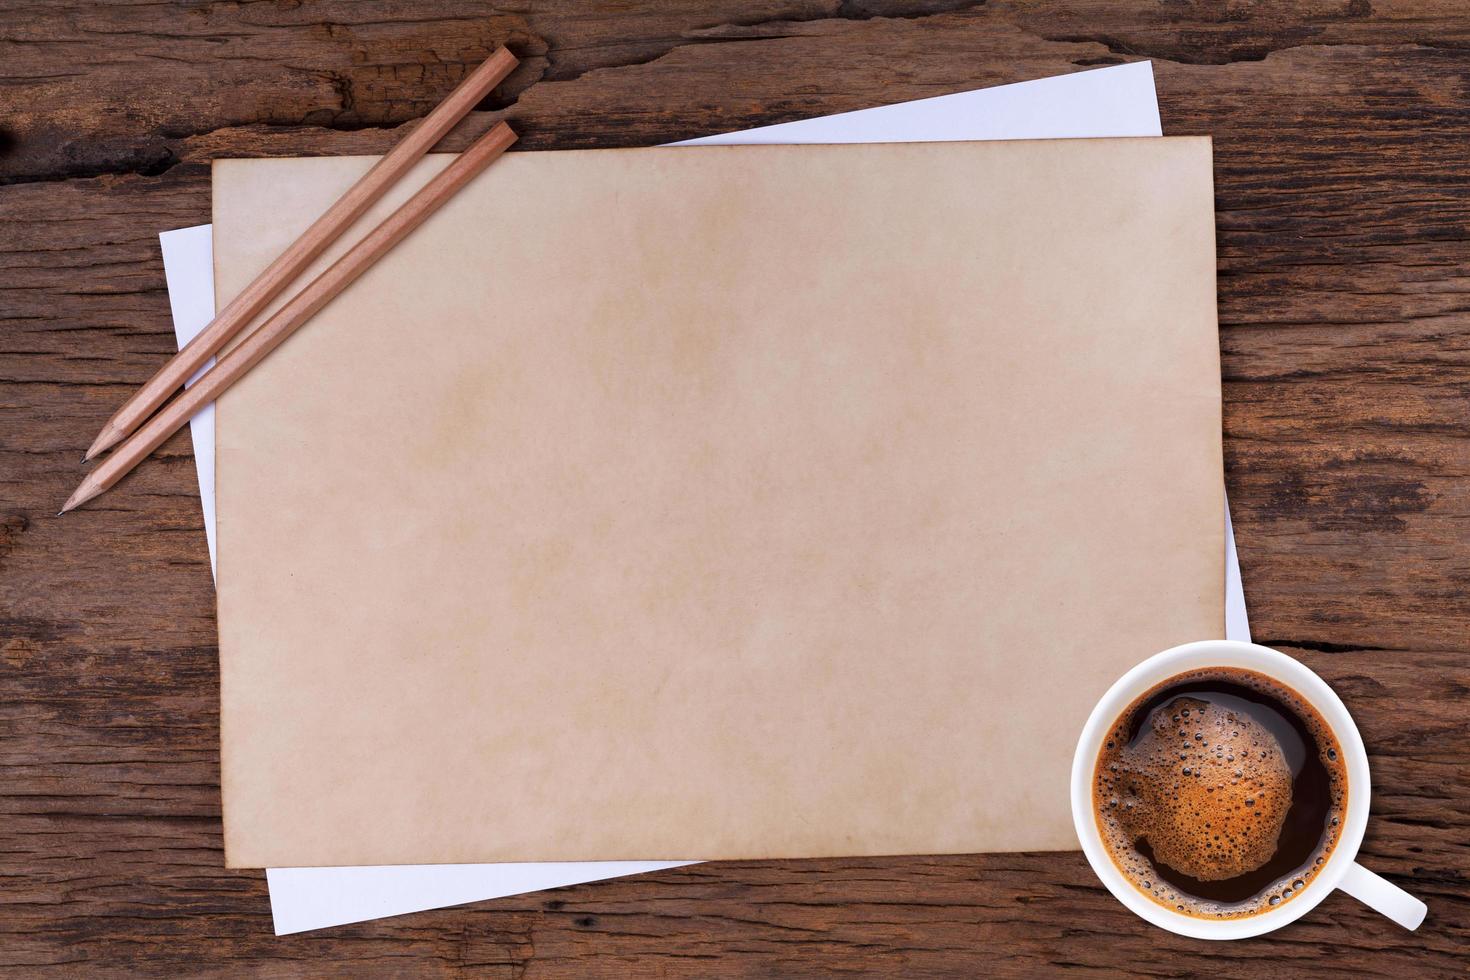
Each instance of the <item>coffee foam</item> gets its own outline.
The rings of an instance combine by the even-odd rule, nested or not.
[[[1292,690],[1267,676],[1235,668],[1208,668],[1177,675],[1140,696],[1113,724],[1094,770],[1094,812],[1104,844],[1123,875],[1155,902],[1185,914],[1212,919],[1245,917],[1269,910],[1296,896],[1308,885],[1337,844],[1348,795],[1345,763],[1335,735],[1313,707]],[[1244,901],[1222,901],[1190,894],[1173,883],[1160,880],[1161,869],[1176,871],[1205,885],[1264,871],[1283,837],[1283,825],[1290,815],[1295,776],[1276,736],[1252,716],[1182,692],[1152,706],[1142,720],[1137,713],[1160,692],[1183,684],[1220,681],[1240,685],[1274,699],[1304,723],[1311,742],[1306,748],[1319,759],[1331,783],[1326,832],[1303,864],[1268,874],[1260,890]]]
[[[1282,825],[1291,804],[1291,772],[1278,740],[1255,719],[1182,695],[1154,710],[1147,729],[1110,762],[1102,783],[1118,800],[1118,824],[1130,841],[1146,838],[1157,860],[1186,875],[1206,882],[1235,877],[1263,866],[1275,852]]]

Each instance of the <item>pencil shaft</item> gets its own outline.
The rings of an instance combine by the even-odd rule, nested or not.
[[[431,181],[279,309],[183,393],[151,418],[90,473],[62,511],[69,510],[111,487],[181,427],[205,405],[214,400],[420,224],[515,141],[517,135],[504,123],[500,123],[463,153]]]
[[[296,278],[439,141],[518,64],[517,59],[502,47],[464,79],[455,90],[299,237],[217,315],[215,319],[123,404],[104,426],[85,457],[89,459],[127,437]]]

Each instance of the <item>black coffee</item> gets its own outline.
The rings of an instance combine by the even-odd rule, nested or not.
[[[1267,911],[1301,892],[1336,844],[1346,812],[1347,777],[1341,749],[1329,726],[1305,699],[1280,682],[1249,670],[1213,668],[1182,673],[1145,693],[1122,714],[1107,735],[1095,767],[1093,801],[1099,832],[1116,865],[1134,886],[1161,905],[1202,918],[1239,918]]]

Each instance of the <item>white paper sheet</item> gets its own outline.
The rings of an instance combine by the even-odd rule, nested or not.
[[[1101,69],[699,139],[674,145],[753,143],[812,143],[1098,137],[1161,135],[1151,64],[1145,62]],[[268,869],[275,934],[279,935],[679,866],[691,861],[450,865]],[[214,313],[211,228],[207,225],[164,233],[160,236],[176,332],[181,346],[209,322]],[[215,562],[214,535],[213,406],[191,420],[212,568]],[[1227,516],[1226,584],[1227,638],[1249,640],[1239,570]]]
[[[267,873],[275,931],[279,935],[450,906],[680,866],[694,862],[607,862],[475,864],[268,869]]]
[[[212,225],[201,225],[160,234],[167,288],[177,342],[180,349],[209,323],[214,316],[213,281]],[[203,519],[212,571],[216,569],[214,406],[211,402],[190,419],[190,428],[202,505]],[[215,363],[212,357],[190,380],[189,384]]]
[[[1225,558],[1226,562],[1225,591],[1226,639],[1250,643],[1251,638],[1233,527],[1227,498],[1225,518]]]
[[[1162,136],[1151,62],[1140,62],[1057,76],[682,141],[670,145],[791,144],[887,142],[921,142]]]

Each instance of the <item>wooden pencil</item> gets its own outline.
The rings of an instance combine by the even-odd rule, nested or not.
[[[119,443],[133,432],[309,266],[328,247],[412,167],[519,63],[505,48],[500,48],[463,80],[428,116],[396,145],[215,317],[210,323],[125,402],[104,425],[84,457],[84,462]]]
[[[201,408],[214,400],[427,218],[464,185],[503,153],[516,140],[516,134],[503,121],[494,127],[257,328],[190,387],[151,418],[87,475],[60,511],[64,514],[108,489],[186,423]]]

